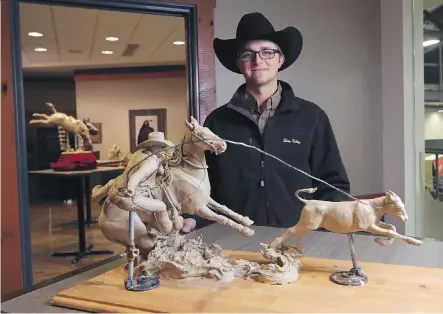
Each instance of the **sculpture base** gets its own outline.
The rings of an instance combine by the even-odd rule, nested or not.
[[[124,267],[126,260],[122,258],[122,265],[86,280],[82,277],[76,280],[76,284],[66,283],[65,289],[58,288],[59,292],[50,300],[50,304],[81,311],[104,313],[267,313],[314,313],[381,313],[443,313],[443,306],[441,294],[443,290],[443,269],[387,264],[360,262],[361,266],[371,278],[367,285],[350,291],[348,287],[335,284],[329,278],[333,271],[349,269],[349,261],[306,257],[302,257],[303,263],[298,281],[285,285],[270,285],[252,280],[237,279],[227,283],[208,279],[192,278],[176,280],[170,279],[161,279],[161,286],[146,292],[134,292],[126,290],[123,283],[127,276],[127,272]],[[259,252],[224,251],[233,258],[259,262],[267,262]],[[321,292],[321,302],[319,302],[319,292]]]
[[[139,277],[135,277],[131,280],[132,279],[125,279],[124,283],[125,287],[126,290],[131,291],[148,291],[156,288],[160,286],[160,282],[158,278],[157,277],[141,276]]]
[[[351,270],[347,271],[342,271],[333,273],[330,277],[330,280],[335,283],[340,285],[351,286],[361,286],[367,283],[368,282],[368,278],[359,267],[357,270],[356,268],[352,268]]]
[[[71,171],[88,170],[97,169],[97,160],[93,152],[89,151],[75,151],[73,152],[64,152],[60,155],[59,160],[51,164],[51,168],[56,171]]]

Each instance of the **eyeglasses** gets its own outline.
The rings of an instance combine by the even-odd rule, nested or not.
[[[274,57],[276,53],[282,54],[280,53],[282,52],[276,49],[263,49],[265,50],[257,51],[249,51],[251,50],[244,51],[238,54],[240,60],[245,61],[247,61],[254,60],[257,54],[259,55],[261,59],[270,59]]]

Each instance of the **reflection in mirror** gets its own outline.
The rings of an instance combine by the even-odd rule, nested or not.
[[[425,108],[424,131],[425,144],[424,165],[424,181],[425,179],[423,218],[423,236],[443,240],[443,230],[442,226],[443,220],[443,61],[443,51],[442,47],[443,39],[443,0],[424,0],[423,5],[424,31],[423,35],[424,59]]]
[[[73,265],[81,267],[121,253],[124,248],[105,239],[97,226],[96,220],[100,212],[100,205],[92,201],[88,192],[96,185],[103,185],[123,171],[121,167],[139,143],[146,140],[151,131],[163,131],[166,138],[175,143],[179,142],[184,133],[184,120],[189,116],[186,48],[184,18],[164,15],[144,14],[89,9],[83,8],[21,3],[20,8],[21,40],[24,87],[24,102],[26,118],[27,154],[34,284],[72,270]],[[90,176],[75,176],[68,170],[74,165],[88,169],[88,162],[95,159],[107,167],[101,167]],[[86,226],[77,223],[77,209],[84,213]],[[51,168],[65,170],[49,175]],[[93,254],[79,254],[75,251],[89,250]]]

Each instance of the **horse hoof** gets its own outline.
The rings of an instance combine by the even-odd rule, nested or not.
[[[242,234],[246,236],[250,236],[254,235],[255,231],[254,230],[249,228],[245,228],[242,232]]]
[[[417,246],[420,246],[423,242],[419,240],[415,239],[412,239],[409,243],[409,244]]]
[[[253,221],[248,217],[247,216],[243,217],[243,218],[241,222],[241,224],[245,226],[249,226],[253,224],[255,222]]]

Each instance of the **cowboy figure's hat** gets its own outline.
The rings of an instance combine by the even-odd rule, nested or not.
[[[148,134],[148,139],[137,146],[137,149],[143,149],[148,148],[155,145],[156,146],[160,146],[164,148],[168,147],[172,147],[176,146],[172,142],[165,139],[164,137],[164,133],[162,132],[152,132]]]
[[[238,56],[239,50],[246,42],[253,40],[268,40],[273,42],[279,46],[285,58],[286,59],[278,71],[282,71],[294,63],[299,56],[303,45],[303,39],[299,30],[294,27],[287,27],[281,31],[276,31],[270,22],[260,13],[249,13],[242,17],[237,27],[236,38],[223,40],[215,37],[213,44],[215,53],[220,62],[228,69],[236,73],[241,73],[236,64],[236,60]]]

